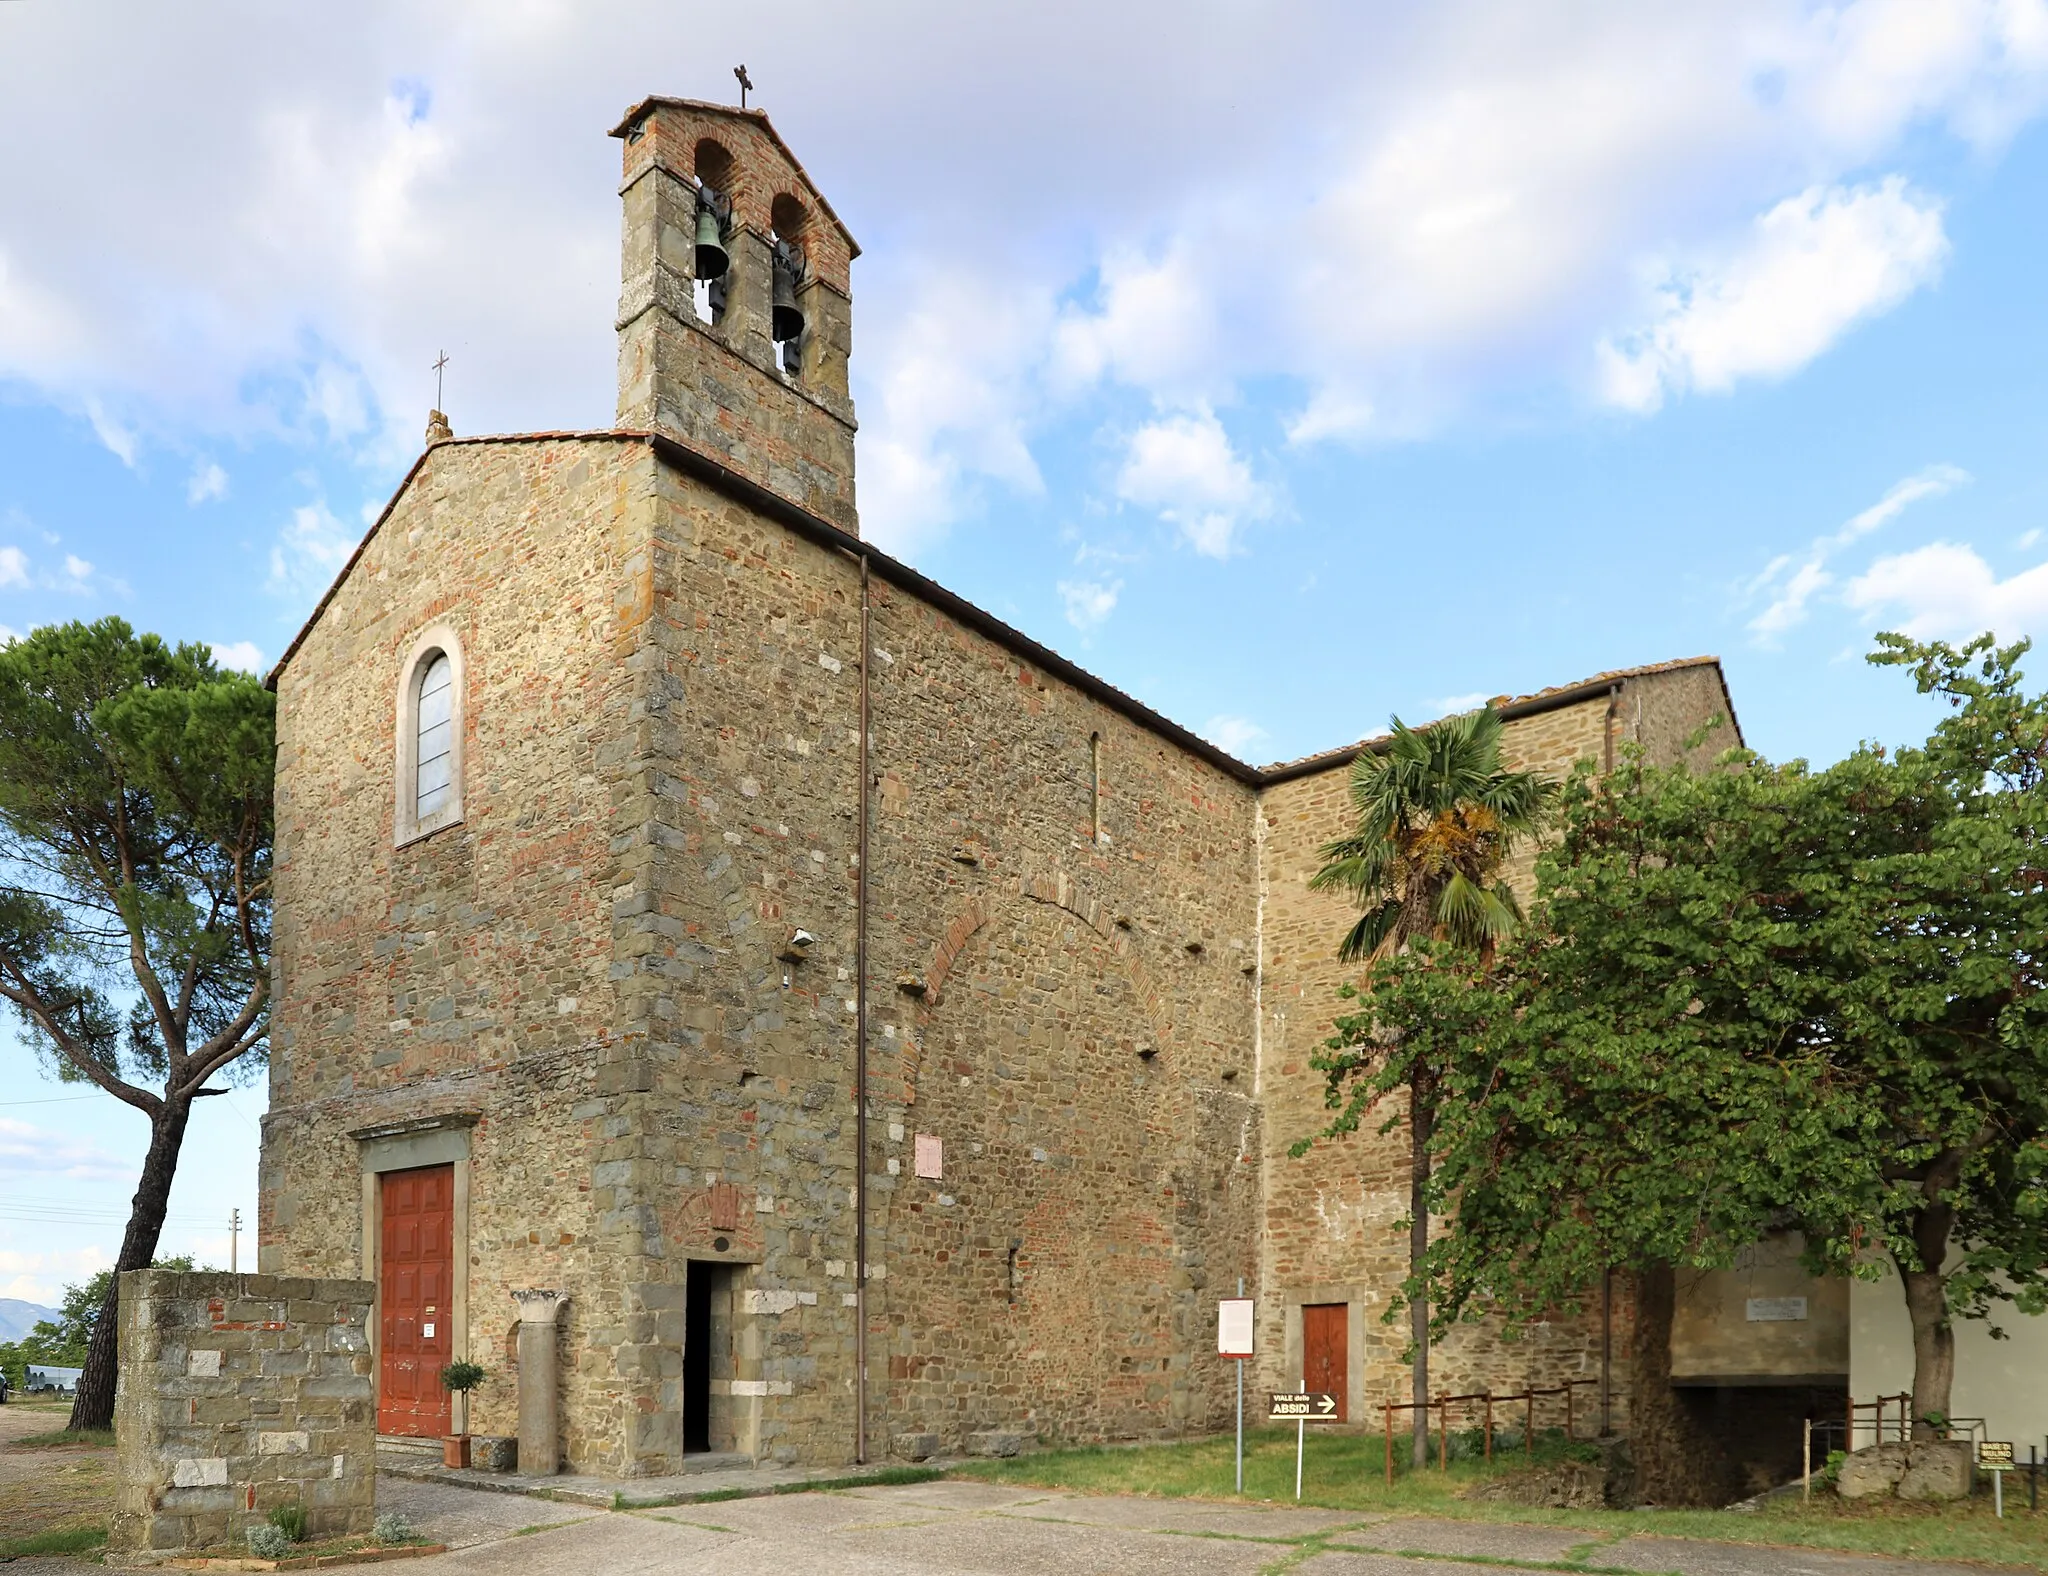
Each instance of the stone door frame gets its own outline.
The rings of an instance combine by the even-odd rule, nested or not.
[[[382,1198],[381,1176],[387,1172],[444,1164],[453,1165],[451,1240],[452,1273],[451,1280],[452,1361],[466,1360],[471,1356],[469,1314],[471,1133],[480,1113],[467,1112],[388,1123],[350,1131],[360,1151],[362,1203],[359,1276],[379,1288],[368,1326],[374,1374],[380,1361]]]
[[[1283,1318],[1282,1385],[1299,1387],[1304,1381],[1305,1349],[1303,1306],[1346,1304],[1346,1395],[1343,1403],[1349,1429],[1366,1427],[1365,1371],[1366,1367],[1366,1313],[1372,1304],[1364,1288],[1346,1284],[1317,1284],[1277,1289],[1275,1295],[1282,1305]],[[1377,1408],[1372,1426],[1377,1427]]]

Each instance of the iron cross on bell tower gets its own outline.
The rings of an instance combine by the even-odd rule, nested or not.
[[[747,95],[753,86],[745,66],[742,64],[735,67],[733,73],[740,86],[741,102],[740,107],[744,110],[747,106]]]

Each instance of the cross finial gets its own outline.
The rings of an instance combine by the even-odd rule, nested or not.
[[[733,73],[740,85],[742,110],[747,107],[747,94],[753,86],[745,66],[743,63],[735,67]]]
[[[436,371],[437,379],[437,389],[435,405],[436,410],[443,408],[442,394],[443,390],[443,372],[450,359],[444,349],[438,353],[437,359],[432,365],[432,369]]]

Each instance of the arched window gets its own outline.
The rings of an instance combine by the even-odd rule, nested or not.
[[[400,846],[463,820],[462,791],[464,669],[461,647],[453,629],[437,625],[419,635],[402,669],[397,702],[394,842]]]
[[[436,652],[421,673],[417,705],[416,818],[424,822],[436,814],[452,799],[452,664],[445,653]]]

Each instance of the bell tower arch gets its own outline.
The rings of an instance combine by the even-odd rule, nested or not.
[[[623,268],[618,318],[619,426],[669,433],[850,532],[858,531],[854,491],[854,412],[848,381],[851,334],[850,264],[860,248],[762,111],[654,96],[634,107],[613,132],[623,147]]]

